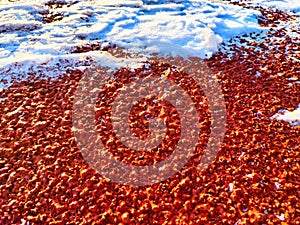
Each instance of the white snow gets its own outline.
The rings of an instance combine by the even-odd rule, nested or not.
[[[99,0],[53,0],[51,2],[68,3],[59,8],[51,8],[45,4],[50,0],[15,1],[1,0],[0,8],[0,89],[6,86],[1,81],[2,77],[10,82],[13,76],[22,75],[24,79],[28,73],[43,73],[50,76],[55,76],[65,73],[67,69],[82,69],[97,61],[104,63],[102,54],[98,51],[91,51],[87,53],[73,53],[76,48],[88,44],[101,45],[109,42],[135,52],[146,54],[155,53],[166,55],[180,55],[188,53],[201,58],[209,58],[217,51],[221,43],[226,41],[235,36],[265,29],[259,26],[257,22],[258,11],[218,1],[198,0],[185,1],[181,0],[119,0],[115,1]],[[42,19],[48,15],[58,18],[58,21],[49,23]],[[122,65],[107,61],[104,64],[117,68]],[[288,5],[293,0],[281,0],[282,4]],[[174,50],[170,44],[176,44],[179,48]],[[270,4],[267,0],[261,3]],[[178,51],[181,47],[185,51]],[[292,6],[300,5],[296,3]]]
[[[293,11],[297,13],[300,13],[300,1],[298,0],[254,0],[252,3],[258,4],[262,6],[279,9],[281,10],[288,11]]]
[[[113,2],[95,0],[91,1],[83,0],[68,7],[64,7],[53,10],[44,5],[45,0],[16,4],[6,4],[0,5],[1,12],[0,29],[3,33],[0,37],[0,43],[5,43],[4,48],[0,52],[1,58],[18,58],[19,53],[26,52],[35,55],[47,54],[56,55],[69,53],[71,48],[83,44],[81,39],[92,41],[96,39],[104,41],[108,40],[118,45],[126,47],[146,46],[157,41],[177,44],[203,58],[207,58],[216,52],[220,43],[225,40],[236,35],[258,29],[256,16],[259,12],[232,5],[226,5],[219,3],[211,3],[207,1],[182,1],[181,3],[145,4],[141,1],[130,1],[125,4],[121,1]],[[42,22],[42,16],[48,12],[62,15],[62,20],[50,23]],[[15,34],[15,38],[7,37],[7,35]],[[24,30],[30,30],[24,34]]]
[[[238,159],[239,160],[244,156],[245,152],[242,151],[242,152]]]
[[[271,119],[283,120],[288,122],[292,125],[300,125],[300,104],[299,104],[297,109],[296,109],[293,111],[284,110],[280,110],[278,113],[271,117]]]
[[[251,178],[255,177],[252,175],[254,174],[247,174],[246,177]]]
[[[32,62],[39,63],[53,57],[52,63],[58,59],[71,57],[75,61],[78,56],[71,53],[77,47],[88,43],[97,45],[107,41],[134,51],[141,50],[143,45],[148,53],[157,52],[163,54],[173,54],[170,48],[162,48],[164,43],[170,43],[175,44],[202,58],[207,58],[217,51],[219,44],[236,35],[260,29],[257,23],[256,15],[261,14],[255,10],[245,9],[238,6],[206,1],[193,0],[189,1],[140,1],[136,0],[124,1],[85,0],[77,1],[53,1],[70,3],[70,5],[64,5],[60,8],[52,9],[46,5],[47,0],[21,1],[12,2],[6,1],[0,2],[0,71],[6,70],[13,67],[13,63],[17,62],[23,64]],[[48,23],[42,19],[48,15],[61,16],[61,20]],[[28,66],[18,68],[20,73],[27,73]],[[94,53],[89,52],[92,57],[100,52]]]
[[[234,187],[233,183],[229,183],[229,191],[232,192]]]
[[[54,57],[50,55],[36,55],[38,56],[30,55],[26,56],[26,54],[22,55],[19,59],[18,64],[13,63],[10,58],[6,60],[8,66],[0,68],[1,78],[5,78],[10,83],[12,78],[17,78],[20,80],[27,80],[28,74],[33,72],[38,76],[46,74],[47,77],[55,78],[66,73],[68,69],[77,69],[82,71],[94,63],[98,63],[104,67],[107,67],[113,70],[123,67],[136,68],[142,66],[141,61],[143,58],[138,60],[134,58],[117,58],[106,52],[97,52],[92,52],[80,53],[76,53],[69,55],[63,55]],[[0,82],[0,89],[5,87],[8,85],[5,85]],[[22,73],[20,77],[20,70]]]
[[[285,217],[283,213],[282,212],[280,216],[276,215],[277,218],[283,221],[285,220]]]
[[[21,221],[21,225],[30,225],[30,222],[25,220],[25,219],[22,218]]]
[[[279,190],[281,185],[279,184],[281,183],[275,182],[276,189]]]

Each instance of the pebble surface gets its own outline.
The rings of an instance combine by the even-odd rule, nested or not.
[[[216,76],[222,88],[227,108],[227,128],[223,144],[215,161],[204,171],[199,172],[194,168],[200,155],[196,152],[183,172],[179,172],[164,182],[145,187],[131,187],[112,183],[93,170],[83,158],[72,133],[72,102],[75,88],[83,74],[80,70],[70,70],[68,75],[64,75],[54,80],[37,78],[33,74],[31,79],[19,82],[15,80],[9,88],[1,90],[0,113],[0,224],[200,224],[300,224],[300,197],[299,193],[300,169],[299,139],[300,128],[287,122],[270,119],[281,109],[295,110],[300,102],[300,72],[299,55],[299,38],[292,33],[300,33],[299,26],[281,27],[281,23],[289,20],[290,16],[278,10],[272,11],[261,9],[265,16],[261,18],[261,25],[272,28],[265,35],[253,33],[234,39],[219,52],[206,62]],[[158,62],[150,67],[149,73],[157,73],[165,71],[169,67]],[[147,161],[153,156],[160,160],[168,155],[167,151],[162,154],[149,153],[142,158]],[[124,151],[120,154],[112,151],[118,158],[130,161],[130,152]],[[122,68],[115,77],[125,77],[134,72]],[[206,112],[204,106],[201,112]]]

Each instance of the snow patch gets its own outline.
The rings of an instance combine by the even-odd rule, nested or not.
[[[82,46],[83,40],[93,43],[97,40],[103,41],[107,40],[122,47],[129,48],[144,46],[158,49],[162,46],[150,45],[158,42],[175,44],[202,58],[208,58],[216,51],[221,43],[236,35],[260,29],[257,22],[256,16],[261,14],[257,11],[243,8],[238,6],[206,1],[193,0],[189,1],[101,1],[97,0],[87,1],[83,0],[75,2],[66,7],[51,9],[45,4],[46,0],[35,0],[31,2],[21,0],[17,2],[0,2],[1,15],[0,22],[0,66],[4,66],[7,60],[18,62],[20,53],[37,56],[50,55],[54,57],[59,55],[70,54],[71,49],[75,46]],[[42,18],[49,13],[58,13],[62,16],[62,20],[46,23]],[[163,53],[169,50],[163,49]]]
[[[285,11],[292,11],[300,13],[300,1],[298,0],[262,0],[256,0],[251,3],[254,3],[259,4],[259,5],[267,7],[279,9]]]
[[[233,183],[229,183],[229,191],[232,192],[233,191],[233,187],[234,187]]]
[[[299,104],[297,109],[296,109],[293,111],[284,110],[280,110],[279,113],[278,113],[271,117],[271,119],[274,119],[286,121],[290,123],[292,125],[300,125],[300,104]]]
[[[285,219],[285,217],[283,213],[282,212],[280,216],[276,215],[276,217],[282,221],[286,220]]]

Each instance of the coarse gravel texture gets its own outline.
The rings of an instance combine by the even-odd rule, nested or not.
[[[227,125],[224,140],[218,155],[214,162],[205,171],[198,171],[195,166],[201,157],[197,150],[186,168],[163,182],[145,187],[133,187],[113,183],[93,170],[83,158],[75,140],[72,128],[72,109],[75,89],[84,72],[78,69],[67,70],[67,74],[52,79],[31,74],[30,78],[20,81],[15,77],[10,87],[1,90],[0,117],[0,224],[183,224],[300,224],[300,159],[299,148],[300,125],[271,118],[281,109],[295,110],[300,102],[300,92],[299,35],[300,29],[296,24],[288,27],[281,26],[292,17],[281,11],[261,8],[262,12],[261,25],[272,28],[262,33],[257,32],[234,38],[211,58],[204,60],[216,77],[223,91],[227,112]],[[119,88],[120,82],[138,74],[158,75],[165,72],[171,65],[154,62],[147,67],[138,68],[134,70],[123,68],[115,72],[115,78],[107,86],[107,95]],[[123,150],[118,153],[113,147],[110,151],[122,160],[143,160],[147,163],[154,159],[161,160],[169,154],[168,149],[159,153],[152,151],[136,156],[134,152]],[[198,149],[205,146],[209,133],[206,119],[204,119],[202,136]],[[210,115],[205,105],[198,109],[200,114]],[[92,45],[75,50],[87,52],[94,47]],[[179,71],[174,71],[174,77],[186,76]],[[133,126],[137,134],[146,135],[137,128]],[[109,52],[117,46],[111,48],[101,49]],[[190,91],[195,87],[191,84]],[[200,93],[198,98],[204,98]]]

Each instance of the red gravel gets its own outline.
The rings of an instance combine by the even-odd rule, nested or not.
[[[56,80],[38,79],[32,81],[14,82],[12,86],[0,92],[1,98],[7,98],[0,102],[0,206],[0,224],[21,224],[21,218],[34,224],[235,224],[300,224],[300,156],[299,152],[300,140],[300,126],[292,127],[289,123],[269,119],[280,109],[294,110],[300,102],[300,83],[288,84],[291,77],[300,79],[300,64],[288,56],[299,51],[299,39],[289,37],[285,29],[275,29],[268,33],[265,39],[256,40],[252,37],[245,36],[233,41],[231,48],[232,56],[220,52],[206,62],[216,75],[223,91],[227,107],[227,128],[223,144],[218,156],[208,169],[200,173],[195,168],[199,155],[195,154],[184,173],[179,172],[164,182],[146,187],[130,187],[112,183],[90,168],[81,155],[72,132],[72,101],[75,88],[82,75],[81,71],[70,71],[70,76],[63,76]],[[168,65],[153,64],[150,71],[164,71]],[[125,160],[128,155],[123,151],[117,156]],[[117,75],[131,74],[128,70],[123,69]],[[166,155],[161,153],[156,160],[162,160]],[[237,42],[244,43],[244,47],[238,47]],[[149,155],[144,155],[144,160],[150,160]],[[284,214],[284,221],[277,218]],[[205,106],[202,111],[206,113]]]

